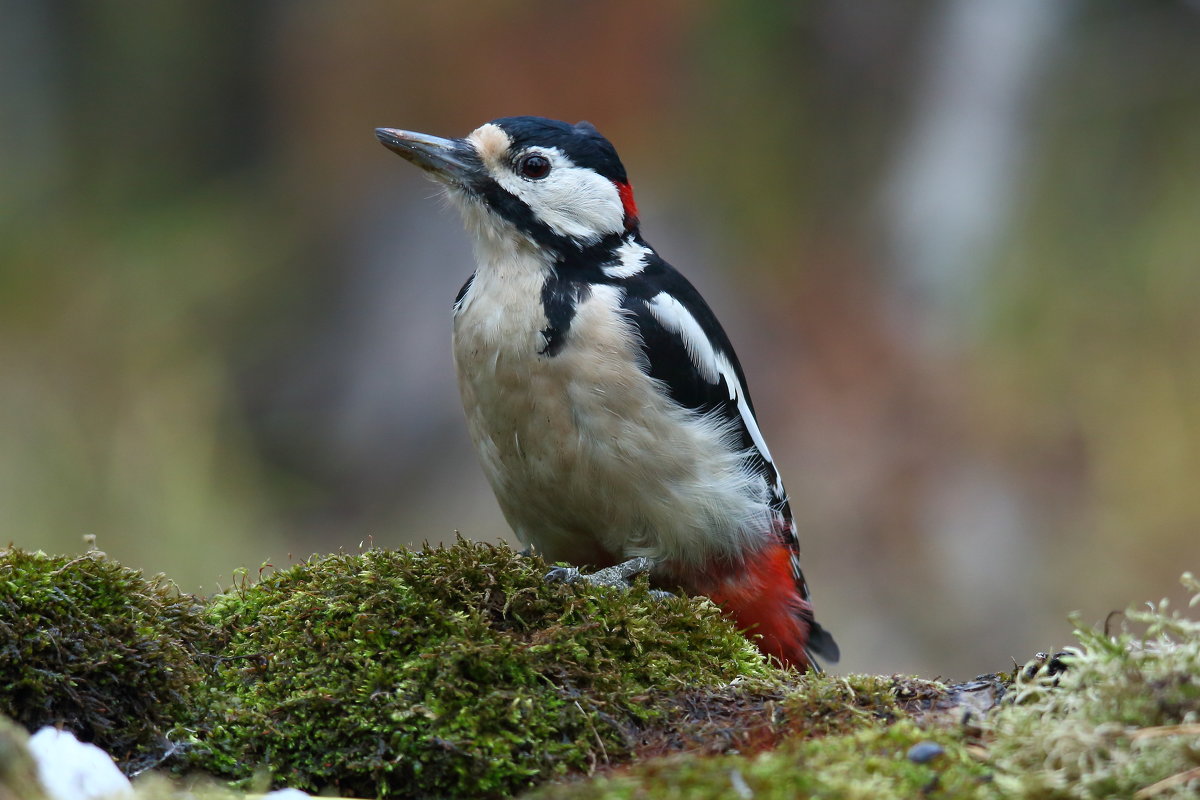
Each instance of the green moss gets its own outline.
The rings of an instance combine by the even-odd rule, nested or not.
[[[191,690],[202,675],[192,652],[209,644],[212,630],[201,621],[199,603],[160,578],[146,579],[139,572],[122,567],[95,551],[70,559],[10,548],[0,551],[0,711],[30,730],[57,723],[102,748],[126,766],[161,749],[164,735],[176,720],[190,712]]]
[[[1060,673],[1040,662],[1018,677],[1012,705],[1001,710],[994,719],[993,759],[1001,771],[997,781],[1008,797],[1085,798],[1129,797],[1162,781],[1149,798],[1193,798],[1200,792],[1200,643],[1200,622],[1170,611],[1165,600],[1149,610],[1133,608],[1126,612],[1128,622],[1146,627],[1144,633],[1135,636],[1127,630],[1115,636],[1088,627],[1077,630],[1080,644],[1061,659],[1068,668]],[[1191,605],[1200,604],[1200,583],[1186,574],[1183,583],[1196,593]]]
[[[705,758],[674,757],[655,760],[634,767],[625,774],[579,784],[550,786],[528,795],[529,800],[555,798],[570,800],[696,800],[752,797],[756,800],[801,800],[805,798],[836,798],[879,800],[919,798],[983,798],[992,772],[975,757],[956,732],[923,729],[907,717],[885,727],[870,727],[860,732],[814,739],[791,739],[775,749],[751,756],[734,755]]]
[[[803,674],[773,670],[706,599],[652,598],[644,581],[629,592],[545,582],[546,564],[504,548],[460,541],[453,547],[318,557],[219,595],[208,606],[93,553],[71,559],[9,549],[0,553],[0,709],[29,728],[57,722],[102,746],[129,767],[157,755],[166,731],[189,744],[178,757],[188,767],[261,790],[269,783],[362,796],[417,797],[501,797],[532,789],[538,798],[893,797],[1019,798],[1192,797],[1200,785],[1200,623],[1160,605],[1126,614],[1126,630],[1115,636],[1081,627],[1078,645],[1061,658],[1037,660],[1005,680],[995,676],[956,686],[894,676]],[[0,796],[35,797],[10,790],[30,768],[0,720]],[[162,799],[191,791],[159,780],[138,795]],[[982,716],[1007,691],[1002,708]]]
[[[222,595],[213,602],[208,619],[228,633],[229,646],[208,683],[212,712],[198,723],[192,763],[220,775],[243,779],[266,767],[277,784],[313,790],[329,787],[360,796],[501,796],[551,777],[623,757],[631,750],[638,730],[664,712],[652,699],[675,688],[720,685],[739,675],[765,676],[771,673],[755,650],[706,600],[651,598],[644,583],[629,592],[545,582],[546,564],[503,547],[459,541],[455,546],[415,552],[378,550],[313,559]]]

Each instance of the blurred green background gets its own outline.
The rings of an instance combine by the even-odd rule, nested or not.
[[[843,669],[969,677],[1066,642],[1071,609],[1093,622],[1131,602],[1175,595],[1177,574],[1200,564],[1200,3],[1183,0],[1084,2],[1025,0],[767,2],[763,0],[531,0],[412,2],[0,2],[0,538],[26,547],[73,553],[86,533],[122,562],[173,577],[185,591],[214,592],[235,570],[360,545],[509,537],[467,442],[451,371],[448,305],[472,267],[465,235],[430,183],[374,141],[376,125],[460,136],[492,117],[524,113],[593,122],[617,144],[636,188],[647,238],[698,284],[727,326],[746,368],[766,433],[794,498],[819,615],[843,644]]]

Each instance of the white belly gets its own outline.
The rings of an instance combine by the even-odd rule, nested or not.
[[[640,348],[629,335],[630,322],[619,311],[619,288],[598,285],[578,309],[563,346],[555,356],[539,355],[545,344],[541,331],[548,326],[540,301],[542,276],[531,272],[503,275],[481,269],[457,310],[454,323],[454,352],[458,379],[471,436],[503,512],[519,539],[550,559],[601,565],[640,554],[661,562],[691,565],[739,555],[761,543],[772,528],[765,483],[725,441],[729,432],[671,402],[658,384],[639,368]]]

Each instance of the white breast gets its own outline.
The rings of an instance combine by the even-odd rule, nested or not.
[[[639,369],[640,349],[628,319],[620,310],[620,288],[598,285],[578,308],[563,347],[555,356],[538,355],[545,344],[541,331],[548,326],[540,300],[546,266],[531,257],[519,263],[483,264],[454,316],[454,352],[460,388],[472,439],[504,514],[520,540],[535,547],[549,559],[601,565],[637,555],[687,565],[733,557],[755,547],[772,528],[767,486],[734,447],[735,435],[712,418],[701,417],[671,402],[659,384]]]

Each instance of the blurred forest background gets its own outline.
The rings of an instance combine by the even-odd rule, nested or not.
[[[465,235],[430,183],[374,140],[376,125],[460,136],[492,117],[525,113],[593,122],[617,144],[637,190],[647,238],[698,284],[725,323],[746,367],[765,431],[794,499],[819,616],[843,644],[842,669],[968,677],[1069,641],[1068,611],[1094,622],[1132,602],[1182,595],[1176,577],[1200,561],[1200,1],[957,0],[952,2],[711,0],[440,0],[436,2],[0,2],[0,539],[55,552],[79,551],[84,533],[124,563],[171,576],[186,591],[214,592],[234,571],[359,545],[510,537],[470,450],[454,387],[448,340],[450,300],[473,267]]]

